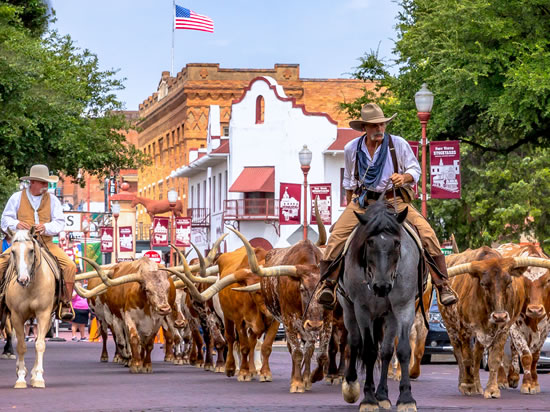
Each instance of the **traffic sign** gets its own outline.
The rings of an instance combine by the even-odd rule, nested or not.
[[[143,256],[147,256],[150,260],[158,264],[159,264],[162,262],[162,258],[160,253],[158,251],[152,250],[148,250],[143,253]]]

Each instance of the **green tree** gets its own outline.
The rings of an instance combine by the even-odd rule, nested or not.
[[[413,139],[421,133],[414,103],[415,93],[425,81],[436,96],[428,130],[428,140],[460,140],[462,153],[462,200],[433,200],[428,202],[430,217],[440,237],[447,237],[454,232],[461,247],[475,247],[495,241],[518,240],[520,233],[533,233],[549,250],[550,228],[546,223],[550,202],[546,195],[550,174],[550,78],[547,71],[550,60],[550,5],[544,0],[401,0],[402,9],[397,19],[396,61],[386,65],[373,51],[364,55],[354,73],[357,78],[377,81],[377,90],[365,94],[361,101],[343,103],[342,108],[355,117],[363,101],[376,101],[387,111],[400,113],[389,131]],[[391,75],[391,64],[397,69],[397,74]]]
[[[100,71],[97,57],[89,51],[77,49],[69,36],[61,36],[55,31],[41,31],[41,24],[47,17],[47,8],[42,8],[43,14],[39,13],[41,1],[23,1],[0,2],[0,167],[15,175],[21,176],[27,173],[30,166],[36,163],[45,163],[55,173],[61,172],[76,179],[80,170],[101,177],[125,168],[137,168],[147,162],[147,158],[134,146],[127,143],[122,132],[131,127],[121,113],[122,105],[113,93],[123,87],[121,81],[115,78],[115,70]],[[0,192],[0,206],[6,200]]]

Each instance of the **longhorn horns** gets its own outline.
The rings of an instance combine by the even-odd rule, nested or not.
[[[514,268],[527,266],[540,267],[550,269],[550,259],[539,258],[533,257],[514,257],[515,263]],[[448,276],[452,277],[466,273],[472,272],[472,266],[474,262],[462,264],[448,268]]]

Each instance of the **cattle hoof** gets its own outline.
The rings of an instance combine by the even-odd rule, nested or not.
[[[536,386],[534,386],[523,384],[520,391],[523,394],[535,394],[539,392],[540,392],[540,385],[538,389],[538,391]]]
[[[100,362],[108,362],[108,357],[101,357],[100,360]]]
[[[147,366],[142,368],[142,373],[150,374],[153,373],[152,366],[153,365],[149,365]]]
[[[225,373],[227,377],[232,377],[234,376],[236,371],[234,370],[236,369],[227,369],[226,368]]]
[[[506,382],[499,382],[498,385],[499,389],[507,389],[509,388],[509,384]]]
[[[239,382],[250,382],[252,379],[252,375],[250,374],[239,374],[238,379]]]
[[[172,357],[165,357],[164,360],[164,362],[173,362],[175,359]]]
[[[215,374],[216,373],[225,373],[225,367],[223,366],[219,366],[214,369]]]
[[[508,378],[508,384],[510,388],[517,388],[519,384],[519,375],[509,375]]]
[[[138,366],[133,365],[129,367],[129,371],[130,373],[134,373],[135,374],[140,373],[140,369],[142,369]]]
[[[312,386],[312,383],[310,379],[306,379],[304,383],[304,384],[306,391],[307,391],[311,390]]]
[[[362,403],[360,406],[359,411],[362,412],[375,412],[379,411],[379,406],[378,404],[366,403]]]
[[[471,384],[461,383],[459,386],[459,391],[464,395],[469,396],[479,394],[481,394],[480,388],[478,388],[476,384]]]
[[[31,379],[31,386],[35,388],[45,388],[45,382],[46,381],[42,380]]]
[[[290,387],[290,393],[303,393],[305,392],[305,388],[303,383],[299,382],[294,382],[296,383],[292,383]]]
[[[378,406],[382,409],[387,410],[391,410],[392,406],[391,402],[388,400],[378,401]]]
[[[27,383],[24,381],[16,381],[16,383],[14,387],[16,389],[22,389],[27,388]]]
[[[399,372],[397,372],[392,374],[391,379],[395,381],[400,381],[401,379],[401,373]]]
[[[496,389],[486,389],[484,393],[484,398],[487,399],[496,398],[500,398],[501,396],[500,390],[498,388]]]
[[[197,368],[203,369],[202,368],[204,367],[204,363],[202,362],[197,362],[193,365]]]
[[[359,399],[360,393],[360,385],[358,381],[356,381],[349,383],[344,379],[342,383],[342,393],[344,400],[348,403],[354,403]]]
[[[10,354],[9,357],[10,360],[14,360],[16,359],[16,355],[14,354]]]
[[[271,382],[272,380],[272,375],[267,373],[263,374],[260,374],[259,377],[259,381],[262,382]]]
[[[212,365],[205,365],[204,368],[205,371],[209,371],[213,372],[214,370],[214,366]]]
[[[416,404],[414,403],[404,403],[397,405],[397,411],[400,412],[416,412],[417,410]]]
[[[9,359],[9,354],[4,353],[4,354],[1,355],[1,358],[4,359]]]

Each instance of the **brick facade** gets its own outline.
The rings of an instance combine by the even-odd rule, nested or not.
[[[152,158],[153,164],[140,170],[138,174],[138,194],[146,198],[159,199],[166,198],[167,191],[172,187],[177,190],[185,208],[187,207],[187,179],[169,178],[172,171],[189,163],[189,150],[206,147],[209,105],[220,105],[221,131],[211,130],[211,136],[222,135],[229,124],[231,103],[240,98],[251,80],[259,76],[269,76],[275,79],[284,89],[287,96],[295,98],[297,104],[304,104],[307,112],[323,112],[328,114],[342,127],[348,127],[346,115],[338,110],[338,102],[351,101],[362,95],[365,84],[361,81],[349,79],[301,79],[299,75],[299,65],[276,64],[273,69],[223,69],[217,64],[189,64],[175,77],[170,77],[169,72],[163,72],[157,91],[150,96],[139,107],[139,116],[141,120],[139,124],[138,147]],[[149,227],[150,221],[142,206],[138,207],[138,232]]]

